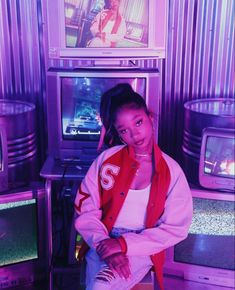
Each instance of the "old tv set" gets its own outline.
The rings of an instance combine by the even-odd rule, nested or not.
[[[45,195],[45,190],[40,188],[34,187],[34,189],[27,190],[23,190],[16,192],[10,192],[0,195],[0,279],[0,289],[15,287],[22,287],[27,284],[33,283],[40,280],[45,279],[48,274],[48,259],[47,242],[48,240],[46,228],[47,230]]]
[[[97,69],[83,70],[81,69],[77,71],[49,71],[47,75],[47,113],[48,135],[48,154],[56,159],[65,160],[76,160],[78,159],[86,161],[93,160],[98,154],[97,149],[101,128],[101,123],[99,111],[101,96],[104,92],[119,83],[129,83],[135,91],[145,98],[148,108],[152,111],[154,118],[156,134],[156,140],[158,134],[157,130],[158,126],[158,122],[160,94],[160,80],[158,71],[154,70],[107,70]]]
[[[5,128],[3,125],[0,125],[0,192],[2,192],[8,189],[8,157],[7,140]]]
[[[115,18],[109,16],[109,0],[58,0],[56,1],[44,0],[44,6],[43,10],[45,13],[44,20],[46,24],[47,38],[46,40],[47,44],[49,58],[69,58],[73,57],[80,58],[137,58],[154,57],[165,58],[166,42],[167,18],[168,1],[164,0],[120,0],[119,12],[119,16]],[[100,42],[93,39],[102,39],[97,36],[101,34],[101,30],[105,35]],[[97,23],[97,30],[93,30],[94,23]]]
[[[225,191],[231,191],[235,193],[235,155],[234,151],[235,145],[235,129],[230,129],[222,128],[208,127],[203,130],[202,135],[202,139],[200,156],[199,169],[199,181],[200,185],[204,187],[209,189],[213,189]]]
[[[216,191],[210,191],[198,189],[192,189],[194,213],[192,223],[190,227],[188,237],[177,245],[168,249],[166,255],[166,262],[164,268],[164,272],[171,275],[183,277],[183,279],[204,283],[229,287],[234,287],[235,265],[235,252],[234,243],[235,235],[234,222],[235,224],[234,208],[235,204],[234,195],[227,193],[223,193]]]

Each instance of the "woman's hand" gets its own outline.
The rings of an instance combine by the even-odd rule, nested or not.
[[[112,271],[117,273],[121,278],[126,279],[130,278],[131,274],[130,268],[129,261],[126,255],[122,253],[118,253],[110,256],[105,259],[106,264],[107,264]]]
[[[114,254],[119,253],[122,251],[119,243],[116,239],[110,238],[111,239],[106,239],[101,241],[97,247],[96,250],[97,253],[102,260],[104,260],[108,257]]]

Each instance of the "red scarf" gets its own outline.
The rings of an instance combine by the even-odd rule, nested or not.
[[[109,10],[103,14],[106,14],[104,18],[100,20],[100,30],[102,33],[102,29],[104,29],[104,28],[112,16],[112,14],[111,10]],[[121,18],[120,14],[118,13],[117,12],[117,17],[116,17],[114,25],[112,29],[111,34],[116,34],[120,25],[122,19]],[[111,42],[111,47],[115,47],[116,43],[117,42]]]

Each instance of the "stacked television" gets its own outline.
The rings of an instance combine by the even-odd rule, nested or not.
[[[101,128],[101,122],[99,112],[100,99],[104,91],[119,83],[129,83],[146,101],[147,105],[154,117],[155,137],[158,142],[158,124],[160,105],[161,86],[160,81],[161,77],[157,68],[139,65],[142,60],[165,59],[166,49],[166,39],[168,4],[168,0],[120,0],[120,11],[125,20],[126,32],[114,45],[105,48],[101,45],[91,46],[92,35],[90,29],[91,25],[102,11],[107,9],[106,5],[108,1],[88,0],[60,0],[56,1],[44,0],[45,29],[47,37],[45,45],[48,58],[47,87],[47,116],[48,138],[48,154],[59,164],[75,164],[76,167],[90,165],[98,153],[97,149]],[[77,265],[76,257],[80,248],[81,238],[76,232],[72,222],[71,229],[68,263],[72,265]],[[66,179],[65,173],[62,179]]]
[[[101,122],[99,112],[99,108],[101,96],[106,90],[119,83],[129,83],[133,88],[137,92],[144,97],[147,103],[148,107],[152,109],[156,129],[158,128],[159,106],[160,96],[159,85],[159,73],[154,70],[117,70],[103,69],[83,70],[81,69],[75,72],[67,71],[52,71],[48,72],[47,82],[47,91],[48,95],[47,102],[47,111],[49,140],[48,151],[50,155],[63,161],[88,161],[92,162],[98,153],[97,148],[101,127]]]
[[[97,44],[94,48],[88,45],[92,38],[91,26],[94,21],[96,16],[101,12],[106,13],[108,7],[106,5],[108,1],[90,0],[85,1],[81,0],[59,0],[54,2],[45,0],[44,10],[46,15],[45,20],[47,24],[47,46],[49,58],[58,59],[70,58],[75,59],[79,59],[84,58],[88,59],[95,58],[103,58],[108,59],[113,58],[120,59],[124,58],[128,59],[139,58],[165,58],[166,38],[167,14],[167,0],[124,0],[120,1],[119,11],[125,21],[124,33],[111,47],[105,47],[101,44]],[[121,34],[117,29],[116,34]]]
[[[22,189],[4,193],[0,195],[0,274],[0,289],[15,287],[19,287],[21,289],[36,282],[42,281],[46,279],[48,274],[49,265],[47,245],[48,236],[47,233],[47,206],[45,190],[40,187],[41,186],[36,186],[32,189]]]
[[[230,287],[234,288],[235,260],[234,240],[235,234],[234,224],[235,224],[234,208],[235,194],[235,161],[234,157],[235,139],[235,132],[234,128],[235,120],[235,100],[231,99],[215,98],[190,101],[185,104],[185,122],[183,146],[184,158],[184,168],[191,185],[194,207],[194,212],[192,224],[190,228],[188,237],[184,241],[168,250],[165,269],[165,273],[182,276],[187,279],[199,282]]]
[[[14,142],[7,140],[7,134],[6,130],[13,127],[7,126],[4,122],[0,122],[0,289],[15,287],[21,288],[47,278],[48,268],[49,266],[47,244],[48,237],[47,232],[47,210],[46,195],[42,185],[34,184],[34,186],[20,187],[14,186],[14,189],[9,187],[9,176],[8,172],[9,166],[9,156],[12,156],[11,146]],[[21,150],[20,153],[24,152],[20,146]],[[6,111],[9,108],[5,106]]]
[[[100,97],[104,91],[119,83],[124,82],[131,84],[133,88],[146,99],[149,108],[154,112],[156,129],[158,124],[160,93],[160,74],[156,68],[148,69],[130,65],[131,60],[142,59],[164,58],[166,48],[167,0],[121,0],[119,9],[120,13],[125,20],[125,34],[109,47],[98,45],[92,48],[88,44],[92,38],[90,27],[100,13],[106,13],[109,8],[106,1],[90,0],[86,1],[80,0],[64,0],[52,1],[44,0],[43,8],[45,17],[46,42],[45,46],[49,64],[47,76],[47,107],[48,141],[48,153],[58,159],[79,159],[81,155],[84,159],[89,155],[94,159],[99,138],[101,123],[99,113]],[[128,61],[124,67],[121,64],[124,59]],[[94,66],[90,64],[91,59],[95,60]],[[78,66],[77,60],[81,61]],[[59,68],[57,65],[59,59]]]

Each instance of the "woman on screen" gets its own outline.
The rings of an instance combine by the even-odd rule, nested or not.
[[[99,13],[96,16],[91,25],[90,30],[94,37],[87,43],[87,47],[116,47],[117,42],[123,38],[126,33],[126,25],[125,21],[123,17],[119,12],[120,0],[108,0],[109,4],[109,9],[104,9]]]
[[[90,248],[86,255],[87,267],[86,276],[87,290],[130,289],[142,279],[153,266],[161,288],[163,290],[162,271],[164,256],[164,250],[186,238],[192,217],[192,202],[191,193],[183,171],[175,161],[160,150],[155,143],[153,121],[143,98],[133,90],[129,84],[119,84],[105,93],[104,93],[101,100],[100,114],[104,128],[104,141],[110,148],[102,152],[92,164],[81,184],[75,200],[75,206],[78,216],[75,222],[75,226],[86,242],[80,252],[80,259],[86,249]]]

